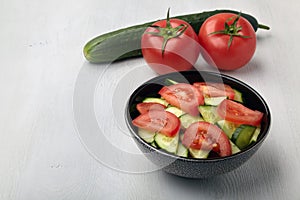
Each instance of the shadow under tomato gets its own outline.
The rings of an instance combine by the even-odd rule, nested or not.
[[[267,40],[271,37],[272,37],[271,33],[265,33],[263,34],[257,34],[256,36],[257,42],[262,43],[260,42],[265,42]],[[270,42],[269,40],[268,42]]]

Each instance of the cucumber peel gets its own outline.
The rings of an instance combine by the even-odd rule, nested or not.
[[[232,136],[232,141],[241,149],[242,149],[246,148],[249,144],[254,132],[256,128],[256,127],[248,125],[240,125],[239,128],[238,126]]]
[[[243,103],[243,97],[241,92],[235,89],[233,89],[235,94],[234,99],[234,101],[236,101],[240,103]]]

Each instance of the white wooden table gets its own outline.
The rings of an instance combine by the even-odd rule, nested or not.
[[[282,1],[240,0],[215,1],[193,0],[188,1],[170,0],[156,2],[151,0],[79,1],[63,0],[33,1],[3,0],[0,7],[0,92],[0,200],[103,199],[276,199],[300,200],[300,158],[300,123],[298,122],[300,114],[300,103],[299,85],[300,63],[298,55],[300,51],[298,38],[300,30],[298,19],[300,4],[298,0]],[[256,52],[251,62],[240,70],[224,73],[242,80],[259,91],[269,104],[272,114],[272,125],[270,134],[262,147],[246,164],[229,174],[204,180],[191,180],[169,175],[155,168],[144,159],[134,144],[126,141],[130,140],[122,114],[126,99],[134,88],[147,79],[156,76],[146,65],[142,58],[133,59],[111,65],[91,65],[83,58],[82,47],[87,41],[97,35],[121,28],[165,17],[166,11],[170,7],[172,16],[222,8],[230,8],[252,14],[262,23],[272,26],[270,31],[257,31],[258,43]],[[212,70],[200,57],[197,64],[203,70]],[[102,143],[106,140],[110,141],[109,145]]]

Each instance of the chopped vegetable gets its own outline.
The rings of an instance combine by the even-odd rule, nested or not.
[[[177,84],[168,86],[164,86],[158,93],[168,102],[172,105],[183,110],[183,111],[192,115],[195,116],[199,114],[198,107],[200,105],[204,104],[204,99],[202,94],[193,86],[189,84],[183,83],[179,83]]]
[[[142,113],[133,120],[133,124],[138,127],[138,135],[146,142],[157,148],[182,157],[190,157],[199,159],[203,159],[217,156],[222,157],[231,155],[239,152],[245,149],[251,144],[256,142],[260,133],[260,124],[263,113],[251,110],[241,103],[236,102],[227,98],[236,98],[236,93],[241,100],[242,95],[239,91],[226,85],[224,88],[231,88],[221,95],[232,90],[234,91],[234,96],[229,95],[223,96],[208,97],[204,90],[199,90],[191,84],[181,83],[167,79],[168,86],[164,86],[159,92],[162,98],[154,97],[148,97],[138,104],[136,108]],[[205,98],[209,98],[210,105],[203,105]],[[196,106],[198,114],[192,111]],[[219,85],[213,88],[222,88]],[[215,85],[215,83],[209,83],[209,85]],[[201,101],[199,101],[199,96],[201,96]]]
[[[142,129],[149,130],[147,131],[159,132],[167,136],[171,137],[177,134],[180,128],[180,122],[178,118],[173,114],[169,112],[165,111],[164,111],[153,110],[146,113],[144,113],[140,115],[132,121],[133,124],[138,127]]]
[[[248,108],[242,104],[231,100],[224,100],[217,108],[217,112],[218,114],[221,118],[234,123],[240,124],[244,124],[256,126],[260,125],[263,115],[264,114],[259,111],[255,110],[252,110]]]

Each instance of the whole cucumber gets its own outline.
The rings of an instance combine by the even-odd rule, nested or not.
[[[112,62],[130,58],[142,56],[141,47],[141,39],[142,35],[149,26],[155,21],[146,23],[125,28],[121,29],[98,36],[86,43],[83,49],[84,55],[86,59],[90,62],[95,63],[101,63]],[[201,26],[207,18],[216,14],[228,12],[238,14],[238,11],[230,10],[215,10],[213,11],[209,11],[198,13],[186,15],[176,16],[172,18],[176,18],[181,19],[187,22],[192,26],[197,34]],[[253,27],[256,32],[258,28],[267,29],[268,31],[269,27],[264,25],[259,24],[257,20],[252,16],[248,14],[242,13],[241,15],[249,21]]]

